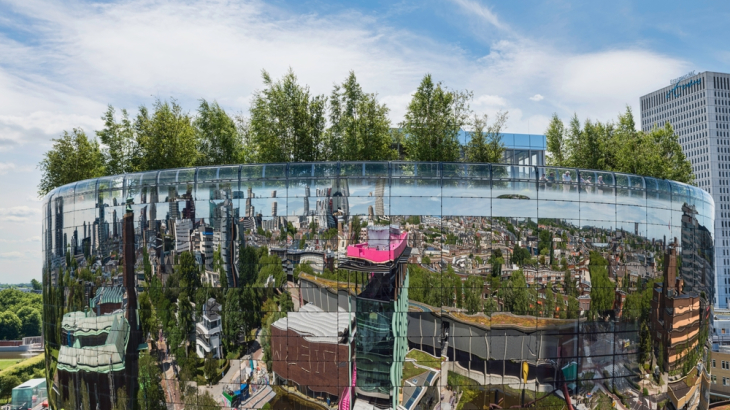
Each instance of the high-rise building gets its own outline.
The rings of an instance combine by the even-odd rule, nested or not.
[[[309,204],[310,188],[307,184],[305,187],[304,194],[304,203],[303,215],[308,216],[309,214]]]
[[[55,256],[64,256],[63,235],[63,197],[60,196],[54,199],[55,225]]]
[[[669,85],[640,98],[642,130],[648,132],[654,127],[662,127],[667,123],[671,124],[686,156],[691,163],[695,177],[696,185],[712,195],[715,203],[715,242],[716,248],[714,258],[717,292],[717,307],[728,308],[730,297],[730,74],[713,72],[691,73],[672,80]]]

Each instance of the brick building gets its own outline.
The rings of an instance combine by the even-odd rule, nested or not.
[[[297,312],[290,312],[287,317],[282,318],[273,323],[271,329],[271,347],[274,378],[285,384],[296,387],[301,393],[315,399],[337,403],[350,383],[349,369],[354,349],[351,330],[354,329],[354,315],[340,309],[338,312],[326,312],[312,304],[307,304]]]

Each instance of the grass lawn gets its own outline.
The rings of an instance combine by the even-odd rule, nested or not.
[[[26,359],[0,359],[0,371],[1,371],[9,367]]]
[[[412,362],[404,362],[403,369],[403,376],[401,385],[404,385],[405,381],[416,376],[421,374],[427,372],[428,370],[421,368],[416,367]]]
[[[430,367],[436,369],[440,369],[441,362],[445,359],[441,358],[437,358],[427,353],[420,350],[412,349],[414,350],[409,351],[406,357],[407,358],[416,360],[419,365],[424,366]]]

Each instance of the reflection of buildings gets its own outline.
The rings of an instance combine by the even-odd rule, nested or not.
[[[693,72],[677,79],[660,89],[640,97],[642,130],[649,131],[655,126],[663,127],[665,123],[669,123],[678,137],[684,153],[692,165],[692,170],[697,177],[696,182],[697,186],[710,194],[715,202],[714,215],[706,215],[710,210],[703,212],[703,216],[715,218],[714,234],[718,248],[713,260],[718,277],[718,288],[717,303],[719,308],[727,308],[730,297],[730,259],[726,256],[730,248],[730,216],[727,211],[730,201],[726,190],[727,172],[730,167],[730,158],[716,142],[718,136],[723,140],[730,137],[730,116],[726,110],[730,101],[727,97],[730,86],[730,74],[706,71],[697,74]],[[709,150],[696,150],[697,146],[705,147]]]
[[[701,307],[699,294],[695,292],[686,293],[684,289],[684,280],[677,276],[677,251],[676,246],[670,246],[665,255],[664,270],[664,283],[655,288],[652,303],[652,317],[651,322],[655,349],[661,357],[665,358],[663,371],[671,371],[683,365],[682,359],[686,357],[689,352],[697,347],[700,328]]]
[[[210,298],[202,305],[202,315],[200,321],[196,323],[195,331],[196,333],[196,351],[199,358],[205,358],[210,352],[216,358],[221,358],[222,354],[221,345],[222,345],[221,338],[222,331],[221,306],[214,298]]]
[[[386,180],[382,179],[377,179],[375,185],[375,199],[376,197],[374,215],[376,217],[380,217],[385,215],[384,204],[384,192]]]
[[[284,248],[270,248],[270,255],[276,255],[282,259],[283,264],[290,262],[293,268],[302,263],[309,263],[315,272],[322,272],[325,268],[332,270],[334,269],[334,254],[330,251],[296,250]]]
[[[126,367],[128,358],[126,350],[130,340],[130,326],[122,310],[98,316],[92,310],[84,312],[79,311],[67,313],[63,317],[61,329],[61,346],[59,350],[57,372],[62,391],[58,392],[64,397],[69,397],[70,389],[75,389],[77,400],[82,399],[78,393],[82,382],[87,385],[91,408],[111,409],[113,405],[112,397],[108,392],[115,392],[118,387],[131,387],[125,379],[131,375]]]
[[[189,251],[191,250],[190,238],[193,227],[192,221],[188,219],[182,219],[175,222],[175,251],[178,253]]]
[[[54,199],[54,204],[55,224],[54,229],[55,239],[54,237],[55,245],[55,256],[64,256],[64,252],[65,250],[63,242],[63,197],[60,196]]]
[[[390,228],[384,244],[377,243],[375,239],[378,235],[369,233],[368,236],[373,243],[348,246],[347,252],[348,258],[340,263],[338,268],[356,272],[359,291],[356,298],[356,350],[357,378],[354,384],[355,409],[359,407],[358,403],[367,403],[381,407],[397,408],[400,394],[404,360],[408,350],[407,335],[408,288],[409,284],[407,264],[410,249],[405,247],[407,241],[407,233],[401,234],[397,228]]]
[[[348,385],[349,375],[349,364],[352,360],[352,314],[341,309],[327,313],[313,304],[307,304],[297,312],[291,312],[271,325],[271,347],[274,377],[296,388],[302,393],[310,397],[318,397],[330,403],[337,403],[341,397],[342,387]]]
[[[684,204],[682,208],[681,244],[682,248],[681,254],[682,258],[680,273],[684,283],[685,290],[689,292],[693,291],[707,295],[712,295],[715,289],[714,248],[711,234],[707,228],[699,224],[695,216],[697,212],[695,207]]]
[[[222,190],[218,190],[217,193],[224,201],[217,203],[210,201],[210,219],[213,226],[213,251],[220,249],[223,262],[223,268],[227,278],[227,282],[229,286],[236,286],[237,280],[237,276],[234,270],[235,245],[236,235],[235,231],[237,226],[236,221],[238,218],[238,208],[234,209],[232,200],[228,198],[227,191]]]

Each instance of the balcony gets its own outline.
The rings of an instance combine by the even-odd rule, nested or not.
[[[196,331],[199,335],[203,335],[208,338],[212,336],[220,334],[222,330],[220,325],[210,328],[206,327],[204,323],[203,322],[200,322],[196,323]]]

